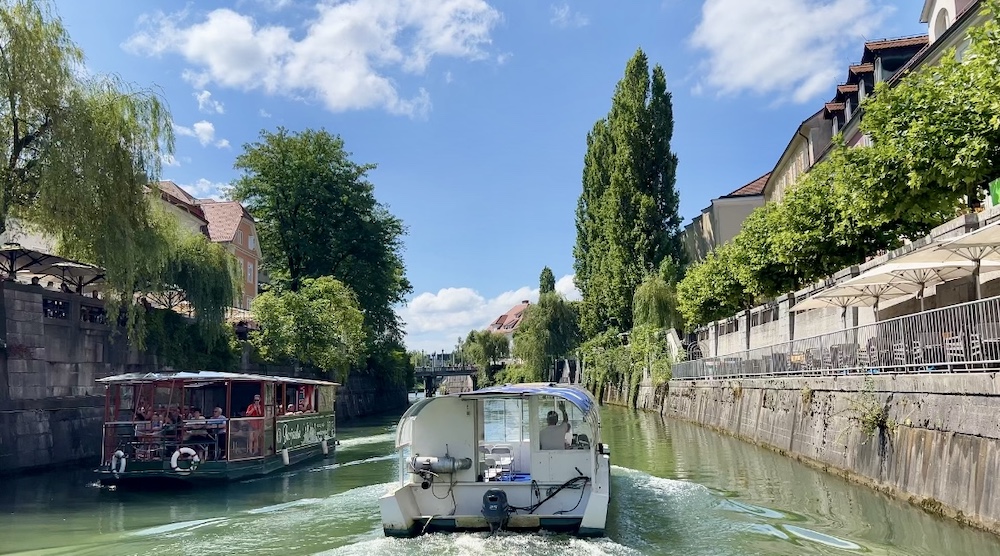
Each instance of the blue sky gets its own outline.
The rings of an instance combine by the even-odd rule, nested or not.
[[[88,71],[115,74],[139,87],[158,87],[169,103],[177,132],[176,153],[162,174],[199,196],[216,196],[237,175],[232,166],[235,156],[264,129],[321,127],[342,136],[357,162],[379,164],[371,176],[378,198],[408,225],[405,258],[414,293],[402,309],[410,349],[449,350],[472,328],[481,328],[520,299],[537,299],[538,274],[546,264],[556,273],[561,291],[571,297],[575,206],[579,194],[586,133],[607,112],[615,85],[637,47],[664,67],[673,97],[681,213],[687,223],[713,198],[728,193],[771,169],[799,122],[817,110],[860,57],[864,40],[926,33],[919,20],[920,3],[903,0],[647,0],[549,2],[541,0],[206,0],[186,3],[163,0],[57,0],[55,5],[74,40],[86,51]]]

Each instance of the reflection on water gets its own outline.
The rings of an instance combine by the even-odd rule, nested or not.
[[[926,514],[910,506],[814,470],[773,453],[686,423],[661,421],[657,416],[605,408],[602,419],[614,461],[608,539],[586,540],[551,534],[526,535],[438,534],[410,540],[389,539],[382,536],[377,500],[399,471],[392,451],[394,418],[341,428],[337,457],[273,476],[205,489],[139,492],[98,488],[86,472],[62,472],[8,479],[0,493],[0,554],[73,554],[110,556],[120,554],[348,554],[388,556],[398,554],[612,554],[727,555],[872,554],[883,555],[997,555],[1000,539]]]

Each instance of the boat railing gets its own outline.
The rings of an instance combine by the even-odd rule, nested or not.
[[[229,419],[229,460],[238,460],[262,457],[265,453],[265,424],[266,418],[262,417],[244,417]]]
[[[169,460],[175,451],[182,447],[189,447],[195,449],[203,461],[221,460],[226,459],[231,427],[228,423],[214,422],[210,420],[198,419],[165,424],[159,427],[153,427],[149,421],[113,421],[105,423],[105,440],[110,452],[120,450],[130,459],[136,461],[148,461]]]

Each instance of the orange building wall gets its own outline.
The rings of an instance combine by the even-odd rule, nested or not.
[[[256,297],[258,289],[258,278],[261,259],[259,241],[255,228],[252,222],[244,218],[241,222],[235,238],[229,247],[241,266],[241,279],[243,287],[243,298],[237,302],[237,306],[245,309],[249,308],[249,301]],[[249,245],[250,237],[254,237],[255,249],[251,250]],[[248,264],[252,265],[253,276],[248,276]]]

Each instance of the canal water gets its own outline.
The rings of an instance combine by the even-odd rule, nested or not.
[[[0,554],[65,555],[132,555],[337,554],[370,556],[471,554],[496,555],[548,554],[781,555],[1000,555],[1000,538],[962,526],[767,451],[686,423],[660,420],[657,416],[607,407],[602,412],[605,440],[612,448],[613,497],[607,539],[585,540],[550,534],[529,535],[441,534],[405,540],[383,538],[377,500],[398,473],[392,446],[395,419],[373,420],[341,428],[337,457],[273,477],[197,490],[129,492],[99,488],[84,470],[0,479]]]

